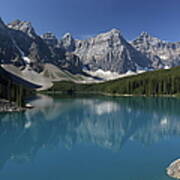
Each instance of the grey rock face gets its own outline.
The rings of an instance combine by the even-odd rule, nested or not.
[[[6,26],[2,20],[1,18],[0,21],[0,43],[1,41],[0,46],[0,59],[1,63],[7,63],[5,64],[12,63],[18,66],[24,65],[23,64],[23,62],[20,57],[21,56],[19,51],[18,50],[15,46],[12,38],[9,32],[9,30]]]
[[[163,41],[157,38],[151,36],[147,33],[142,33],[139,37],[132,42],[132,44],[137,50],[143,54],[148,58],[149,58],[152,63],[152,66],[155,68],[162,68],[166,66],[172,67],[175,66],[180,65],[180,42],[176,42],[174,43]]]
[[[74,42],[75,42],[71,35],[70,34],[66,34],[62,40],[58,41],[56,37],[51,33],[47,33],[42,36],[42,37],[45,42],[48,46],[51,52],[51,59],[49,62],[59,67],[63,70],[66,70],[70,72],[75,74],[78,73],[82,73],[83,65],[78,56],[71,52],[73,51],[75,46]]]
[[[34,29],[31,24],[31,23],[18,20],[17,20],[7,25],[10,37],[11,35],[11,38],[15,47],[19,52],[22,60],[24,57],[28,57],[30,61],[30,63],[29,61],[31,67],[38,72],[42,71],[43,65],[43,63],[49,60],[51,53],[50,55],[50,51],[48,47],[42,39],[36,34]],[[25,62],[24,62],[25,64],[27,63]]]
[[[74,55],[66,55],[66,52],[64,48],[60,47],[60,45],[56,37],[51,33],[47,33],[43,35],[41,37],[36,34],[33,27],[32,27],[31,23],[27,22],[22,22],[18,20],[8,25],[10,33],[14,41],[19,49],[23,52],[23,56],[27,57],[31,60],[30,65],[35,71],[39,72],[43,70],[43,64],[46,63],[51,63],[58,66],[59,68],[68,70],[69,71],[73,73],[81,73],[82,71],[82,66],[80,62],[79,58]]]
[[[6,26],[0,18],[0,57],[1,63],[12,64],[16,65],[22,69],[25,68],[27,63],[28,63],[30,67],[36,71],[39,72],[42,72],[44,63],[51,63],[58,66],[60,69],[64,69],[69,71],[73,73],[82,73],[82,68],[83,66],[79,58],[75,54],[71,53],[65,53],[68,51],[72,51],[71,47],[68,45],[73,44],[73,40],[71,36],[67,34],[63,40],[63,48],[55,36],[51,33],[46,33],[41,37],[37,35],[34,29],[31,24],[31,23],[24,21],[17,20],[11,23]],[[27,61],[28,58],[28,62]]]
[[[50,50],[51,52],[51,59],[50,57],[49,62],[54,63],[58,62],[60,60],[65,58],[65,51],[64,49],[60,47],[58,40],[54,34],[52,33],[46,33],[41,36],[41,37]]]
[[[25,33],[30,37],[33,38],[36,36],[37,36],[33,27],[31,23],[26,21],[14,20],[16,21],[14,21],[6,26],[8,26],[8,28],[24,32]]]
[[[139,67],[146,68],[144,67],[149,67],[150,65],[149,59],[143,55],[139,52],[126,41],[122,36],[119,30],[114,29],[109,32],[97,35],[96,37],[88,39],[89,40],[76,41],[76,48],[75,52],[80,58],[83,63],[88,66],[90,70],[94,71],[98,69],[101,69],[105,71],[110,71],[114,72],[123,73],[127,72],[129,70],[135,71]]]
[[[65,54],[65,58],[60,61],[59,60],[58,66],[62,68],[61,69],[67,70],[68,71],[74,74],[78,73],[82,73],[83,65],[83,64],[80,60],[78,56],[73,53],[69,52],[66,52]]]
[[[41,37],[46,43],[47,44],[50,46],[56,46],[58,43],[58,41],[56,37],[53,33],[46,33],[41,36]]]
[[[151,36],[147,33],[143,33],[136,39],[130,43],[124,39],[119,30],[115,29],[105,33],[100,34],[95,37],[90,38],[86,40],[75,40],[70,33],[65,34],[61,40],[58,40],[54,34],[50,33],[46,33],[40,37],[35,31],[31,23],[29,22],[17,20],[7,25],[0,19],[0,59],[2,63],[11,63],[21,68],[25,68],[27,63],[35,70],[38,72],[42,72],[44,63],[50,63],[56,65],[61,69],[69,71],[73,73],[82,73],[85,66],[91,71],[95,71],[99,69],[106,71],[121,73],[125,73],[130,70],[135,71],[142,69],[152,68],[156,69],[180,65],[180,42],[170,43]]]
[[[59,41],[60,46],[65,49],[65,51],[69,52],[73,52],[74,51],[76,47],[75,46],[75,41],[71,34],[70,33],[66,33],[63,37],[62,40]]]

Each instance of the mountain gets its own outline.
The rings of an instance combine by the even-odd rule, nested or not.
[[[45,33],[45,34],[41,36],[41,37],[48,47],[50,51],[51,55],[51,58],[45,63],[50,63],[55,65],[59,67],[60,69],[69,71],[70,72],[74,74],[80,73],[81,75],[82,73],[83,65],[78,56],[76,56],[73,52],[67,51],[67,49],[63,46],[61,42],[63,40],[58,41],[58,40],[54,34],[50,33]],[[65,46],[65,43],[64,44]]]
[[[74,40],[73,37],[69,33],[64,36],[61,42],[62,48],[63,46],[65,50],[69,52],[73,52],[78,56],[85,67],[91,71],[96,71],[100,69],[104,71],[108,71],[120,73],[124,73],[130,70],[135,71],[140,68],[143,69],[151,66],[149,59],[145,56],[139,52],[130,44],[124,39],[119,30],[115,29],[112,29],[111,31],[97,35],[98,36],[85,40]]]
[[[21,21],[18,19],[14,21],[13,22],[8,24],[8,28],[23,32],[24,33],[30,37],[35,39],[37,35],[31,23],[32,22],[22,21]]]
[[[63,37],[59,42],[61,47],[66,51],[68,52],[72,52],[75,51],[76,47],[76,42],[73,37],[70,33],[66,33]]]
[[[22,69],[26,68],[27,66],[33,70],[37,72],[43,71],[43,67],[45,63],[51,63],[58,66],[60,69],[64,69],[69,71],[72,73],[82,73],[82,64],[76,56],[72,54],[66,53],[63,48],[61,48],[57,39],[51,34],[46,34],[41,37],[37,35],[31,23],[26,21],[15,20],[7,25],[4,24],[2,20],[0,20],[0,38],[1,42],[0,47],[0,58],[2,63],[9,64],[13,64],[18,67]],[[54,42],[50,42],[50,38],[54,38]]]
[[[140,34],[140,36],[131,43],[135,48],[149,59],[152,63],[152,67],[153,67],[156,69],[161,68],[172,67],[180,65],[180,42],[169,42],[163,41],[157,38],[152,36],[146,32],[144,32]]]
[[[20,58],[21,55],[19,51],[14,44],[15,44],[12,37],[11,36],[9,32],[9,30],[2,20],[1,18],[0,21],[0,43],[1,41],[0,46],[0,59],[1,63],[9,63],[11,62],[16,65],[19,66],[23,65],[23,61]],[[18,62],[15,60],[19,59]]]
[[[59,45],[58,44],[58,40],[56,36],[52,33],[46,33],[41,36],[41,37],[45,42],[45,43],[51,47]]]
[[[52,33],[46,33],[40,36],[36,33],[35,29],[30,22],[18,20],[14,21],[6,25],[0,18],[0,61],[4,64],[12,64],[22,70],[26,69],[30,69],[38,73],[44,72],[46,69],[46,64],[51,64],[57,67],[60,71],[68,72],[74,75],[78,74],[83,75],[97,76],[102,78],[105,80],[111,79],[119,77],[119,74],[124,74],[132,71],[135,72],[154,70],[164,68],[168,68],[180,65],[180,42],[169,42],[163,41],[144,32],[140,34],[141,35],[131,42],[126,41],[121,32],[117,29],[113,29],[107,32],[99,34],[97,36],[84,40],[80,40],[74,39],[70,33],[66,33],[60,40]],[[53,70],[52,66],[48,71]],[[52,71],[50,74],[54,74]]]
[[[43,67],[43,63],[47,61],[51,58],[51,53],[48,47],[41,38],[41,37],[37,35],[31,23],[29,22],[17,20],[7,25],[9,33],[12,39],[13,43],[16,48],[20,52],[21,56],[21,57],[25,62],[25,64],[29,64],[30,67],[34,70],[38,72],[42,71]]]

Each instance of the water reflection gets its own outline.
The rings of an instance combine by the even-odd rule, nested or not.
[[[0,169],[10,159],[20,163],[32,160],[40,149],[45,148],[53,148],[62,143],[66,147],[71,148],[74,144],[81,143],[88,143],[97,145],[97,146],[115,151],[120,151],[124,144],[128,141],[137,141],[143,144],[151,144],[167,138],[171,136],[180,136],[180,123],[179,114],[180,100],[173,98],[150,98],[138,97],[106,98],[102,97],[98,98],[66,98],[54,99],[50,97],[42,95],[37,99],[36,99],[31,103],[36,107],[23,113],[5,113],[0,115],[0,142],[1,146],[0,153]]]

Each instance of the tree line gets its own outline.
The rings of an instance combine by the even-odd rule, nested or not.
[[[49,91],[60,91],[64,93],[101,93],[119,94],[144,95],[150,96],[161,95],[169,95],[180,94],[180,67],[170,69],[166,70],[159,70],[151,72],[147,72],[142,74],[131,76],[119,79],[106,82],[102,83],[86,84],[78,84],[71,82],[67,81],[55,83],[54,87]]]

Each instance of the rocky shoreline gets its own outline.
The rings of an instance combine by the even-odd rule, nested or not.
[[[20,112],[25,111],[25,108],[21,107],[18,107],[15,102],[9,102],[9,101],[4,99],[0,99],[0,113],[5,112]]]
[[[171,177],[176,179],[180,179],[180,159],[178,159],[176,160],[170,164],[168,168],[167,169],[167,174]]]

